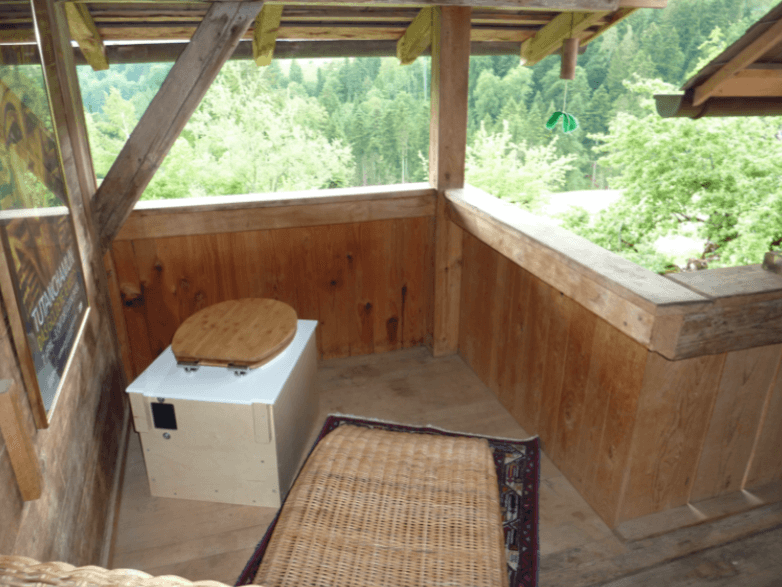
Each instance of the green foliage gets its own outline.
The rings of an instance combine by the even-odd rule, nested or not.
[[[325,112],[315,99],[286,90],[270,89],[268,81],[258,76],[254,63],[227,63],[164,162],[165,172],[156,175],[144,194],[144,199],[152,199],[207,195],[259,193],[345,186],[352,167],[352,159],[349,148],[337,140],[328,141],[323,132]]]
[[[525,142],[513,144],[507,122],[499,132],[489,134],[483,124],[476,135],[474,143],[467,151],[466,166],[466,178],[469,183],[478,187],[497,197],[516,203],[527,210],[535,210],[545,203],[545,195],[554,191],[564,183],[567,172],[571,169],[572,156],[558,157],[553,145],[534,147],[528,147]]]
[[[702,256],[711,258],[709,267],[730,266],[760,262],[764,252],[782,241],[782,142],[779,138],[782,127],[778,120],[766,118],[663,119],[654,112],[651,95],[672,89],[657,81],[637,80],[626,85],[646,112],[640,116],[620,112],[610,125],[609,134],[597,137],[606,163],[620,172],[614,185],[625,190],[622,200],[586,223],[582,214],[566,217],[566,226],[589,239],[648,267],[659,268],[664,259],[648,257],[658,237],[675,233],[682,227],[691,227],[707,244]]]

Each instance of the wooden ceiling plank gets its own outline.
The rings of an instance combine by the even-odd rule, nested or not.
[[[635,7],[631,7],[629,8],[623,8],[613,13],[607,18],[607,22],[600,24],[597,30],[589,36],[581,39],[581,47],[584,47],[596,39],[605,32],[639,9]]]
[[[576,37],[610,14],[609,12],[569,12],[560,14],[547,25],[540,29],[535,36],[524,42],[521,47],[521,62],[526,65],[533,65],[562,46],[564,39],[572,37]]]
[[[746,69],[738,72],[732,77],[721,84],[714,93],[712,97],[772,97],[782,95],[782,69]]]
[[[64,6],[71,37],[76,40],[89,65],[96,71],[109,69],[109,64],[106,57],[106,53],[102,38],[99,32],[86,4],[70,2],[65,2]]]
[[[421,9],[398,42],[397,47],[397,56],[402,65],[408,65],[413,63],[416,59],[432,42],[433,10],[431,7]]]
[[[771,26],[748,46],[711,76],[694,89],[693,103],[696,107],[702,104],[718,90],[721,85],[732,77],[738,72],[750,65],[782,40],[782,19]]]
[[[256,18],[254,26],[252,43],[254,60],[257,66],[266,66],[271,64],[277,37],[280,29],[280,23],[283,10],[283,5],[277,5],[265,4]]]
[[[174,65],[104,179],[93,200],[93,215],[99,229],[102,248],[106,251],[192,114],[198,106],[226,60],[230,57],[262,7],[263,2],[217,2],[212,4],[204,19]]]

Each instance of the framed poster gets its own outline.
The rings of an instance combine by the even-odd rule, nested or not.
[[[54,406],[71,356],[88,309],[84,277],[51,120],[51,116],[41,65],[0,65],[0,118],[2,125],[0,135],[0,241],[2,248],[0,283],[26,385],[31,401],[39,394],[45,415],[43,425],[48,425],[48,416]],[[13,317],[15,304],[19,319]],[[40,417],[36,417],[37,424],[41,427]]]

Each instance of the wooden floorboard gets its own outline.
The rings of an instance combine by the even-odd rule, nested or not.
[[[729,572],[711,552],[729,542],[738,549],[745,540],[770,560],[782,563],[778,547],[780,533],[766,530],[782,525],[782,505],[755,503],[753,509],[677,530],[666,520],[663,533],[650,537],[658,520],[625,529],[625,535],[610,530],[546,456],[543,454],[540,493],[540,587],[585,587],[613,582],[612,587],[637,584],[617,582],[635,575],[644,581],[657,568],[686,577],[689,582],[664,581],[672,586],[753,585],[772,587],[766,578],[774,567],[749,560],[731,567],[733,583],[715,583],[710,573]],[[320,423],[327,413],[345,413],[418,425],[431,424],[457,431],[523,439],[529,436],[458,356],[434,358],[426,347],[399,351],[320,362],[318,377]],[[173,574],[192,580],[215,579],[232,585],[275,514],[273,509],[151,497],[138,436],[132,431],[114,542],[112,568],[137,568],[156,575]],[[312,442],[318,430],[308,431]]]
[[[690,587],[694,586],[725,587],[732,587],[740,585],[744,587],[782,587],[782,528],[778,528],[727,545],[706,550],[608,583],[604,583],[604,587],[658,587],[662,585],[669,587]]]

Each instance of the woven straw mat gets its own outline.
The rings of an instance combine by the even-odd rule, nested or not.
[[[155,577],[138,570],[127,569],[109,570],[95,566],[76,567],[63,562],[39,562],[34,559],[20,556],[0,555],[0,586],[21,587],[228,587],[224,584],[216,581],[200,581],[194,582],[172,575]]]
[[[254,582],[268,587],[287,586],[393,587],[414,586],[506,587],[508,582],[496,473],[489,444],[483,439],[395,432],[344,425],[324,437],[308,459],[288,497]]]

